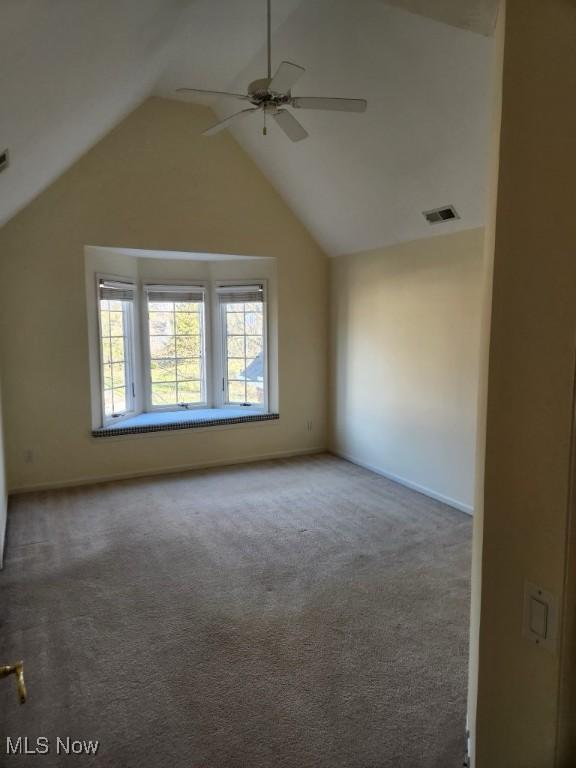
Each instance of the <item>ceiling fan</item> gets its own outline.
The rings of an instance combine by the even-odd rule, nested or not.
[[[267,0],[267,77],[253,81],[248,87],[247,94],[242,94],[193,88],[177,88],[178,93],[194,93],[212,96],[235,98],[242,101],[250,102],[253,106],[240,110],[205,130],[202,135],[212,136],[229,127],[239,120],[262,110],[264,118],[263,134],[266,135],[266,117],[270,115],[293,143],[305,139],[309,134],[294,116],[286,107],[297,109],[312,109],[351,112],[365,112],[368,102],[364,99],[320,97],[294,97],[290,90],[304,73],[305,68],[284,60],[272,77],[271,40],[271,0]]]

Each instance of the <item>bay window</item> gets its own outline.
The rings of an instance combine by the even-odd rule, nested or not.
[[[148,414],[164,414],[163,418],[194,411],[219,410],[234,418],[240,410],[247,415],[251,412],[265,414],[268,407],[268,370],[266,292],[265,282],[242,284],[221,281],[196,285],[178,283],[152,284],[97,276],[98,296],[102,428]]]

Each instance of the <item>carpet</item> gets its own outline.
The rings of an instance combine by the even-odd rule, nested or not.
[[[27,705],[17,705],[14,680],[0,681],[0,765],[85,765],[136,768],[450,768],[462,765],[465,737],[471,519],[464,514],[335,457],[322,455],[20,495],[10,501],[6,566],[1,574],[0,664],[24,658],[29,695]],[[49,739],[46,755],[6,755],[6,737],[28,736],[31,750],[40,736]],[[66,756],[56,738],[99,741],[97,755]]]

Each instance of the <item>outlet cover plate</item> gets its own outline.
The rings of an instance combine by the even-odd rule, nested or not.
[[[532,582],[525,582],[524,594],[523,623],[522,636],[539,647],[544,648],[552,652],[556,652],[558,629],[558,603],[555,596]]]

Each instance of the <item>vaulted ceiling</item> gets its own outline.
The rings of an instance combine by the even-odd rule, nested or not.
[[[273,0],[273,53],[275,64],[286,58],[307,68],[295,89],[298,94],[364,97],[370,102],[366,114],[298,112],[298,117],[310,133],[308,140],[293,145],[273,126],[263,138],[258,116],[234,130],[234,134],[323,247],[332,254],[358,251],[432,234],[421,212],[437,205],[455,204],[462,218],[444,232],[483,224],[491,51],[497,0],[288,0]],[[10,148],[11,164],[0,176],[0,224],[11,217],[149,94],[175,98],[174,88],[185,85],[223,90],[244,90],[250,81],[265,74],[265,0],[86,0],[1,0],[0,37],[0,149]],[[223,116],[239,108],[237,102],[201,100]]]

